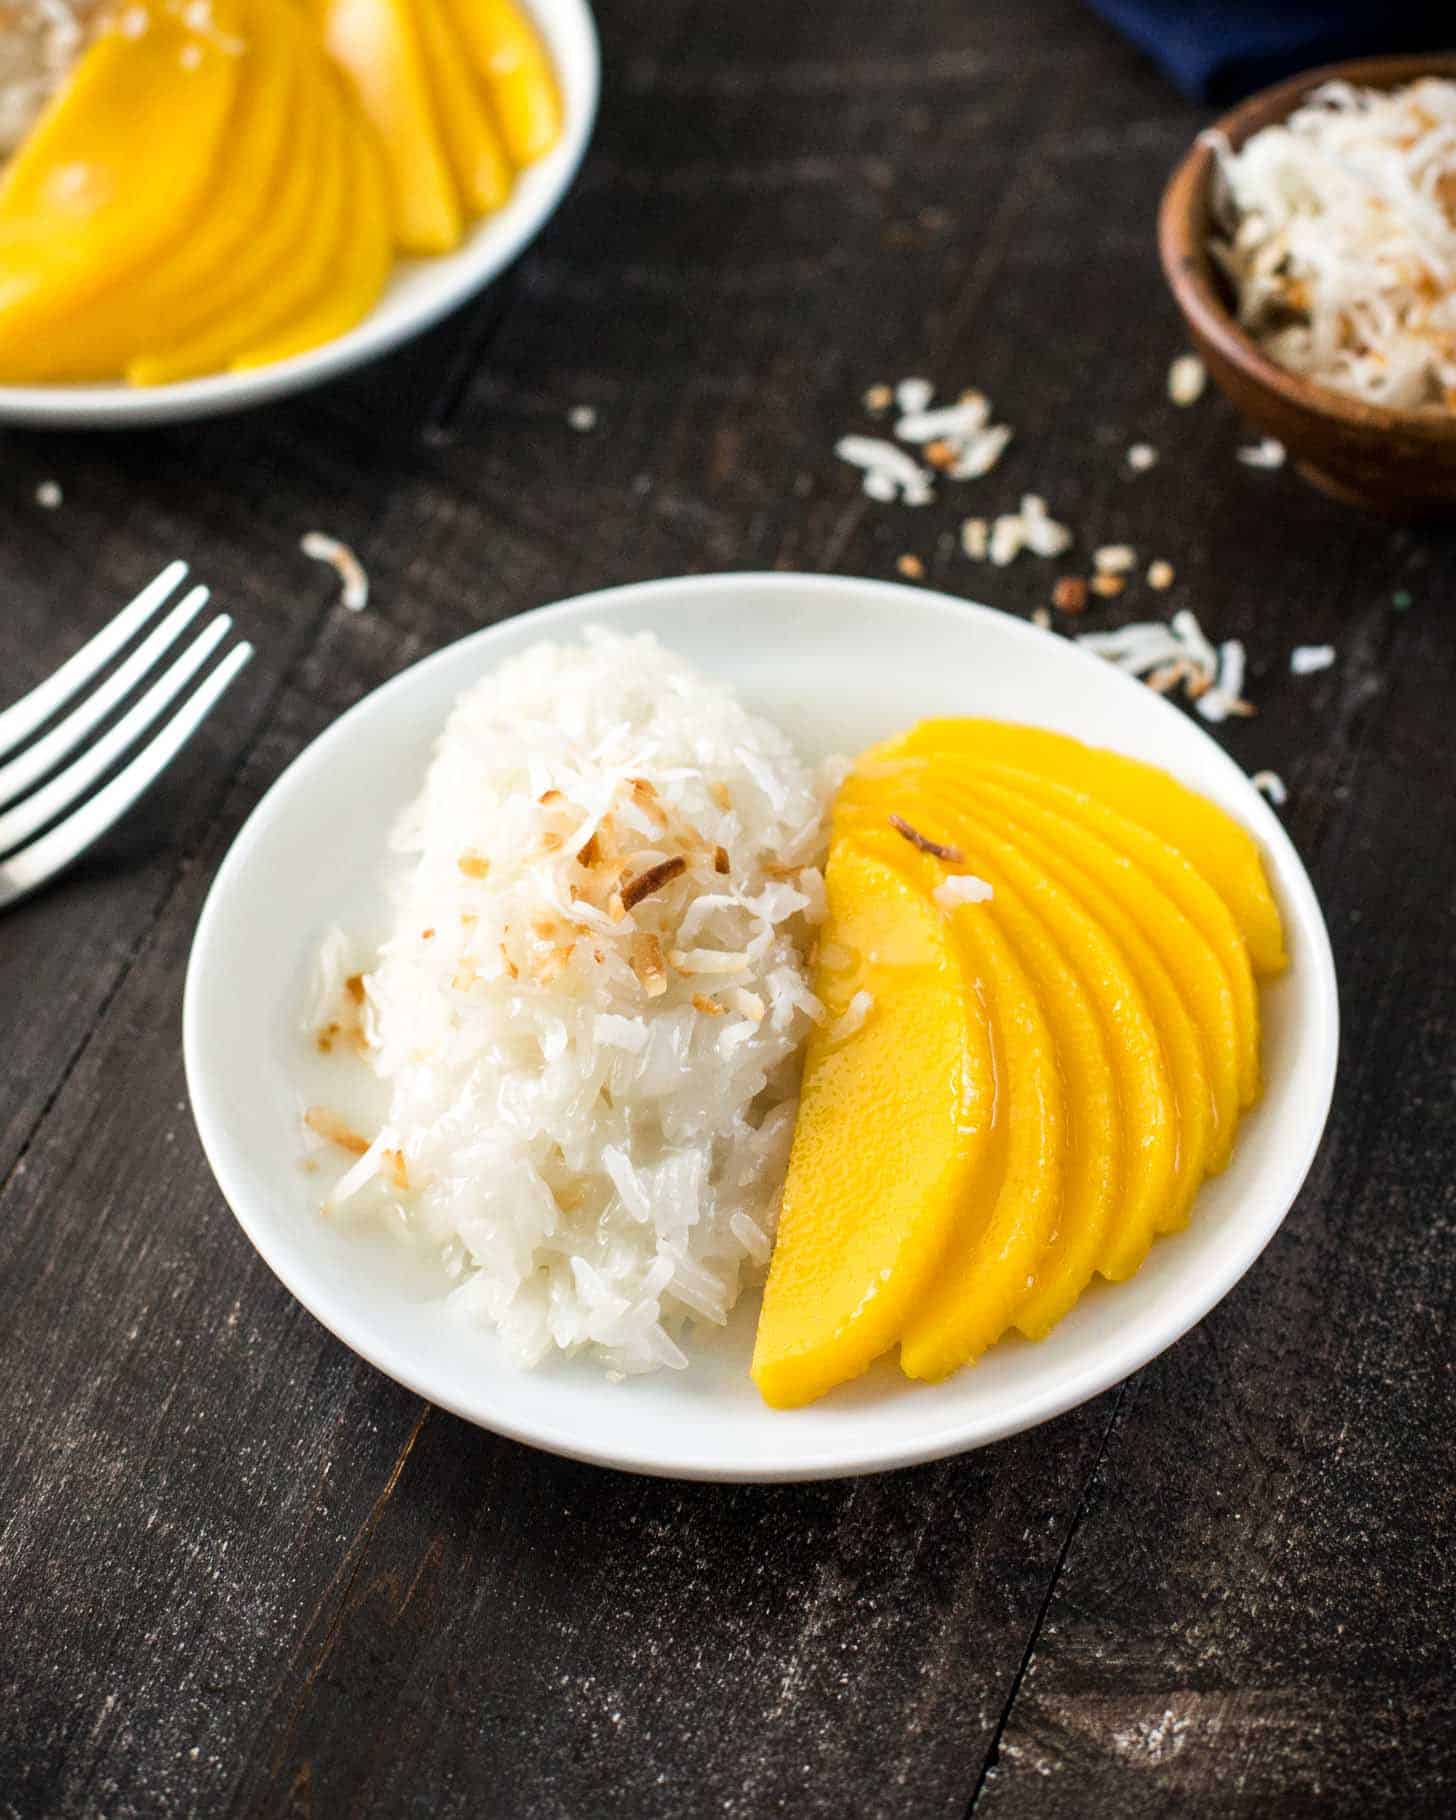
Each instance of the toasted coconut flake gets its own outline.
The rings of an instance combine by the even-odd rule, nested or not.
[[[489,863],[486,858],[473,850],[467,850],[457,858],[458,869],[464,876],[474,879],[483,879],[489,874]]]
[[[362,974],[354,973],[346,978],[344,982],[344,988],[351,1001],[357,1006],[363,1004],[365,997],[365,987]]]
[[[726,1015],[726,1008],[711,998],[701,993],[693,993],[690,1002],[694,1009],[707,1016],[721,1016]]]
[[[965,856],[960,849],[952,845],[935,842],[921,833],[899,815],[891,814],[888,818],[890,825],[918,850],[948,863],[962,864]]]
[[[894,402],[894,391],[888,384],[880,383],[867,388],[862,401],[866,410],[870,415],[879,416],[888,412]]]
[[[363,1156],[369,1147],[369,1141],[352,1128],[340,1114],[327,1107],[315,1106],[307,1109],[304,1115],[304,1125],[317,1136],[354,1156]]]
[[[579,864],[588,869],[594,869],[600,862],[602,857],[600,839],[595,831],[578,851],[576,856]]]
[[[729,1007],[754,1023],[760,1023],[767,1012],[762,996],[744,988],[731,988],[724,992],[724,998]]]
[[[1172,585],[1175,578],[1175,570],[1171,563],[1163,559],[1156,559],[1149,565],[1146,577],[1148,585],[1156,591],[1165,591]]]
[[[713,857],[714,871],[720,875],[728,875],[730,871],[730,860],[727,850],[721,844],[714,848]]]
[[[427,927],[421,931],[420,939],[423,941],[429,941],[434,939],[436,935],[436,929],[433,927]]]
[[[411,1188],[404,1152],[398,1148],[386,1148],[382,1154],[388,1169],[389,1177],[394,1187],[403,1192],[409,1192]]]
[[[505,943],[501,942],[499,946],[499,954],[505,974],[513,981],[519,979],[519,971]]]
[[[687,861],[680,855],[675,855],[650,867],[625,886],[619,897],[624,911],[630,911],[638,904],[683,874],[687,868]]]
[[[667,992],[668,982],[661,941],[655,933],[641,932],[633,938],[629,951],[629,964],[648,997],[653,998],[662,996]]]
[[[926,572],[924,563],[919,557],[911,553],[905,553],[897,558],[896,567],[898,572],[907,579],[923,580]]]
[[[710,786],[710,795],[719,809],[726,813],[732,809],[732,799],[731,792],[727,784],[720,780],[714,780]]]
[[[1092,592],[1103,598],[1114,598],[1126,589],[1126,577],[1118,573],[1099,572],[1092,577],[1089,584]]]
[[[353,612],[362,612],[369,602],[369,583],[367,573],[356,555],[348,545],[333,537],[318,531],[310,531],[301,539],[300,548],[305,556],[325,563],[334,569],[341,582],[341,605]]]

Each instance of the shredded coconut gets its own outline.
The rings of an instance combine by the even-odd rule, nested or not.
[[[1148,443],[1141,442],[1129,446],[1126,455],[1126,460],[1129,470],[1134,473],[1145,473],[1157,464],[1159,458],[1157,450]]]
[[[1186,609],[1174,615],[1170,623],[1136,622],[1112,631],[1081,634],[1076,642],[1164,694],[1180,686],[1204,718],[1217,723],[1231,716],[1248,716],[1255,710],[1243,697],[1245,653],[1241,640],[1227,640],[1217,649],[1207,638],[1195,615]]]
[[[932,893],[934,901],[941,907],[949,911],[965,904],[976,904],[989,901],[993,898],[993,889],[986,881],[972,874],[952,874],[941,880]]]
[[[1294,647],[1290,654],[1290,672],[1295,676],[1309,675],[1330,668],[1337,661],[1334,646],[1326,645],[1303,645]]]
[[[315,531],[305,534],[300,543],[301,553],[310,558],[327,564],[334,569],[341,582],[341,602],[349,611],[362,612],[369,602],[369,583],[366,571],[350,547],[337,539],[322,532]]]
[[[1274,360],[1316,382],[1376,404],[1399,408],[1451,407],[1456,393],[1456,81],[1429,78],[1389,91],[1326,83],[1282,123],[1263,128],[1235,153],[1221,137],[1209,136],[1217,161],[1215,205],[1220,230],[1211,248],[1235,289],[1238,318]]]
[[[835,453],[839,458],[863,470],[862,488],[868,496],[882,503],[888,503],[898,498],[902,503],[913,506],[927,506],[934,498],[931,472],[921,466],[904,450],[886,439],[848,434],[835,444]]]
[[[1255,469],[1274,470],[1283,466],[1286,458],[1286,452],[1283,444],[1273,437],[1265,436],[1256,444],[1245,446],[1238,449],[1236,458],[1244,465]]]
[[[1204,363],[1199,356],[1189,353],[1175,358],[1169,369],[1167,387],[1169,399],[1176,406],[1187,407],[1197,402],[1204,392],[1207,377]]]
[[[35,491],[35,499],[38,506],[45,510],[52,511],[59,509],[64,501],[64,495],[61,487],[56,481],[48,479],[38,484]]]
[[[1281,776],[1276,772],[1266,769],[1254,773],[1250,780],[1254,787],[1264,795],[1276,806],[1283,806],[1288,800],[1288,790]]]

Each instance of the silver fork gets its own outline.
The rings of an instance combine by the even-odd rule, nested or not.
[[[90,736],[158,667],[192,624],[210,596],[206,586],[192,587],[108,676],[83,696],[84,689],[161,613],[187,575],[186,563],[170,563],[139,595],[45,681],[0,714],[0,911],[48,882],[108,830],[168,767],[254,653],[250,643],[238,643],[189,695],[188,686],[227,635],[233,621],[221,613],[176,656],[117,721],[97,737]],[[175,711],[106,783],[95,787],[178,701]],[[67,715],[38,738],[31,738],[75,696],[82,697]]]

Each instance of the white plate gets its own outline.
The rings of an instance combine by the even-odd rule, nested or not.
[[[289,395],[337,376],[419,334],[471,297],[506,267],[536,235],[554,211],[579,164],[589,138],[597,106],[600,73],[597,34],[587,0],[522,0],[547,45],[561,86],[564,120],[561,141],[542,159],[519,175],[510,199],[500,211],[475,223],[454,253],[400,263],[374,311],[353,330],[308,353],[254,371],[211,376],[154,388],[136,388],[121,384],[0,386],[0,421],[49,428],[131,428],[226,414]]]
[[[1293,1201],[1317,1148],[1331,1096],[1337,1044],[1337,989],[1326,931],[1308,877],[1280,825],[1234,763],[1179,710],[1072,645],[995,611],[888,583],[784,574],[680,579],[610,590],[525,615],[471,637],[420,663],[350,710],[293,764],[255,811],[222,866],[198,925],[183,1014],[186,1068],[198,1130],[219,1183],[248,1237],[288,1288],[347,1345],[411,1389],[467,1419],[534,1445],[587,1460],[662,1475],[728,1480],[806,1479],[869,1471],[952,1454],[1022,1430],[1101,1392],[1170,1345],[1227,1292],[1264,1248]],[[319,1089],[299,1016],[319,934],[334,921],[371,938],[381,930],[386,828],[417,787],[445,713],[459,692],[510,654],[547,635],[570,639],[591,621],[654,632],[791,732],[808,756],[853,750],[929,714],[969,713],[1032,720],[1158,763],[1229,809],[1260,839],[1288,928],[1292,970],[1264,991],[1266,1092],[1242,1127],[1232,1166],[1202,1189],[1190,1228],[1158,1243],[1134,1280],[1095,1287],[1044,1342],[1002,1341],[977,1365],[934,1387],[908,1384],[891,1362],[806,1410],[769,1411],[747,1377],[757,1295],[745,1297],[729,1330],[694,1344],[690,1369],[616,1385],[580,1361],[522,1374],[506,1363],[492,1337],[442,1314],[437,1284],[404,1270],[396,1241],[348,1238],[318,1215],[319,1179],[300,1172],[299,1113]]]

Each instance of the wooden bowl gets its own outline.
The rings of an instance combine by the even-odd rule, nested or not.
[[[1159,214],[1159,249],[1165,275],[1211,376],[1247,419],[1283,443],[1302,474],[1333,496],[1401,518],[1456,513],[1456,414],[1445,410],[1411,411],[1373,405],[1311,382],[1275,364],[1237,323],[1230,307],[1230,293],[1208,250],[1212,222],[1213,153],[1200,138],[1175,171],[1164,194]],[[1215,124],[1236,149],[1257,131],[1288,116],[1319,84],[1335,79],[1375,88],[1395,88],[1425,76],[1456,78],[1456,54],[1373,58],[1334,64],[1294,78],[1251,97]]]

